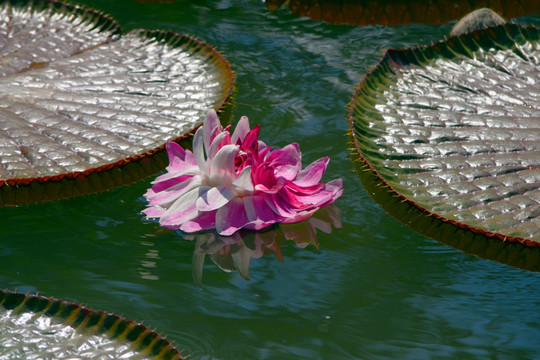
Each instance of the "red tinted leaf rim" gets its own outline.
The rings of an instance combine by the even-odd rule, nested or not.
[[[487,237],[483,234],[473,232],[467,229],[456,226],[449,222],[430,216],[421,209],[412,205],[382,183],[376,174],[360,159],[356,153],[352,153],[353,162],[362,183],[369,194],[387,212],[411,228],[424,236],[429,237],[463,252],[483,258],[526,270],[540,272],[540,247],[536,246],[529,247],[517,242],[502,241],[494,237]]]
[[[489,7],[502,16],[509,19],[529,14],[534,14],[540,12],[540,4],[539,0],[502,1],[498,2],[481,0],[458,0],[412,1],[349,0],[291,0],[286,3],[292,14],[298,16],[306,16],[316,21],[323,21],[335,24],[368,25],[368,24],[395,25],[415,23],[440,24],[459,19],[474,10],[485,7]],[[268,10],[274,11],[286,2],[284,0],[265,0]]]
[[[38,177],[15,178],[0,180],[0,206],[13,205],[19,205],[41,201],[52,200],[103,191],[117,186],[126,185],[146,177],[163,169],[166,163],[156,166],[155,162],[148,171],[143,171],[140,177],[118,183],[114,182],[111,186],[103,185],[81,192],[66,194],[59,197],[49,196],[29,187],[37,184],[41,185],[69,181],[77,181],[84,180],[94,174],[101,174],[124,168],[130,163],[140,163],[153,157],[165,150],[166,143],[144,153],[127,157],[115,162],[84,170]],[[218,106],[217,111],[229,116],[230,106],[228,102],[233,90],[234,80],[234,74],[228,61],[216,50],[208,44],[190,35],[183,35],[171,31],[159,30],[150,30],[138,29],[139,35],[175,47],[191,47],[204,54],[210,60],[219,62],[226,85],[222,94],[223,100]],[[69,11],[73,14],[91,18],[95,17],[94,21],[101,31],[113,28],[115,34],[122,35],[123,31],[116,21],[108,15],[96,10],[55,0],[47,0],[37,7],[32,4],[32,8],[44,9],[48,8],[54,11]],[[200,125],[200,123],[190,131],[168,141],[179,142],[191,136]],[[12,6],[24,6],[29,1],[11,1]],[[148,164],[139,164],[141,169],[148,169]]]
[[[177,349],[167,340],[156,332],[141,324],[121,316],[106,312],[89,309],[81,305],[59,299],[43,297],[39,295],[25,294],[8,290],[0,290],[0,305],[8,310],[12,310],[17,313],[29,312],[62,319],[64,325],[72,327],[77,331],[98,334],[105,334],[119,341],[129,341],[139,351],[159,359],[185,359]]]
[[[414,201],[399,193],[381,176],[362,151],[363,147],[359,140],[361,136],[355,128],[355,110],[363,106],[360,102],[365,104],[369,103],[369,96],[371,89],[377,88],[376,79],[384,79],[386,73],[393,73],[392,67],[399,67],[412,64],[421,65],[436,57],[453,58],[458,54],[467,56],[479,48],[488,49],[492,48],[499,49],[508,49],[514,44],[524,40],[535,41],[540,40],[540,28],[533,26],[524,26],[516,24],[506,24],[478,30],[461,36],[452,37],[429,45],[406,49],[393,49],[387,50],[377,65],[369,71],[357,86],[348,107],[348,118],[354,154],[364,167],[358,171],[368,171],[372,173],[381,186],[386,190],[387,194],[398,198],[403,202],[417,209],[427,216],[475,234],[478,234],[490,239],[496,239],[503,242],[518,243],[527,247],[540,248],[540,242],[521,237],[511,236],[474,227],[455,220],[446,218],[419,205]]]

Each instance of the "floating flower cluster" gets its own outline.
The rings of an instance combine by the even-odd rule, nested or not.
[[[294,143],[279,149],[273,149],[258,139],[259,125],[250,130],[248,118],[242,117],[231,135],[229,126],[223,128],[215,111],[210,110],[203,124],[196,132],[193,139],[193,153],[170,141],[166,146],[170,162],[166,173],[156,178],[151,189],[144,195],[150,204],[143,212],[150,218],[158,218],[161,226],[190,233],[203,230],[215,229],[219,235],[228,236],[240,229],[261,230],[275,223],[295,223],[309,218],[316,210],[333,202],[342,194],[342,180],[338,179],[325,183],[319,182],[329,162],[327,157],[319,159],[303,169],[298,145]]]

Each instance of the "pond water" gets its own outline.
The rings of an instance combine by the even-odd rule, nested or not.
[[[197,287],[192,276],[192,260],[195,243],[144,219],[140,212],[146,204],[142,196],[152,179],[103,193],[60,201],[0,210],[0,288],[57,297],[140,321],[162,334],[193,359],[494,359],[536,358],[540,352],[540,275],[464,254],[412,231],[379,208],[364,190],[350,160],[345,108],[352,95],[353,87],[380,58],[384,49],[426,44],[445,37],[452,25],[417,25],[390,27],[332,25],[292,16],[286,8],[271,14],[260,1],[237,0],[148,2],[131,0],[89,0],[81,2],[110,14],[128,30],[134,28],[165,29],[192,34],[223,52],[236,74],[233,121],[246,114],[253,125],[261,124],[260,138],[267,144],[281,147],[296,141],[302,149],[304,166],[325,155],[332,159],[324,179],[344,178],[344,194],[335,204],[342,210],[341,226],[329,234],[318,232],[319,249],[311,245],[301,249],[290,242],[281,248],[283,263],[270,254],[251,260],[249,282],[238,272],[224,272],[207,258],[203,269],[202,288]],[[540,16],[529,16],[518,21],[540,23]]]

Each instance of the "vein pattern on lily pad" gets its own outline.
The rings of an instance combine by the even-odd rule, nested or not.
[[[375,172],[381,183],[406,201],[423,210],[428,214],[453,223],[457,226],[503,240],[515,241],[528,245],[540,245],[540,32],[538,28],[508,24],[477,31],[458,37],[453,37],[430,46],[404,50],[389,50],[379,64],[358,86],[350,105],[350,121],[354,144],[361,158],[371,171]]]
[[[113,19],[97,11],[53,1],[21,6],[7,2],[0,7],[0,145],[0,185],[22,185],[35,181],[42,182],[80,176],[81,172],[101,171],[152,155],[163,149],[166,142],[183,138],[199,125],[201,117],[211,108],[219,109],[224,105],[232,89],[232,73],[228,64],[219,53],[206,44],[194,38],[163,31],[134,30],[124,34]]]

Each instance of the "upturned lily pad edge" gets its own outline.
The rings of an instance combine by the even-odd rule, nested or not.
[[[128,341],[140,352],[158,359],[185,359],[179,350],[164,337],[141,323],[136,322],[127,318],[103,311],[93,310],[81,305],[64,300],[32,294],[27,294],[0,288],[0,306],[16,313],[31,312],[40,315],[62,319],[63,324],[83,333],[104,334],[119,341]]]
[[[130,156],[111,163],[83,170],[44,176],[21,178],[15,178],[0,180],[0,206],[15,206],[62,199],[105,191],[120,186],[128,185],[157,173],[167,165],[167,158],[165,152],[166,142],[161,145],[144,153]],[[226,79],[221,102],[215,105],[215,109],[225,120],[231,116],[231,106],[230,99],[233,93],[235,76],[230,64],[221,53],[212,46],[192,35],[182,34],[167,30],[134,29],[129,32],[137,32],[140,36],[149,38],[157,42],[163,42],[173,46],[185,44],[194,45],[198,53],[202,51],[210,54],[218,61]],[[72,14],[76,14],[92,20],[101,31],[111,31],[113,36],[107,40],[112,41],[127,33],[113,17],[99,10],[59,0],[42,0],[38,6],[32,0],[8,0],[11,6],[32,6],[32,8],[47,9]],[[191,137],[202,123],[202,121],[189,131],[177,137],[167,140],[178,143]],[[108,180],[102,181],[98,178],[104,174],[109,174]]]
[[[442,24],[461,18],[470,12],[483,7],[488,7],[503,17],[510,19],[519,17],[524,15],[538,13],[540,9],[540,2],[533,0],[528,0],[510,3],[502,1],[501,2],[477,0],[451,1],[416,1],[412,2],[402,1],[350,0],[346,1],[320,0],[266,0],[266,6],[269,11],[276,11],[281,7],[288,7],[293,16],[306,16],[315,21],[322,21],[333,24],[362,25],[395,25],[418,24]]]
[[[371,196],[377,198],[379,204],[388,212],[415,230],[464,251],[455,241],[441,240],[435,231],[426,231],[421,227],[422,221],[414,218],[420,216],[426,217],[438,224],[434,227],[449,225],[455,229],[468,233],[467,237],[478,238],[478,235],[485,239],[492,239],[502,243],[519,244],[529,248],[540,248],[540,242],[521,237],[507,235],[478,228],[452,219],[446,218],[421,206],[411,199],[398,192],[379,172],[362,152],[361,135],[355,129],[354,113],[361,106],[358,102],[362,95],[369,95],[373,77],[377,79],[392,71],[392,66],[402,66],[410,64],[420,64],[446,51],[443,56],[452,57],[454,53],[450,46],[458,46],[473,45],[477,47],[487,48],[485,44],[479,44],[480,39],[489,42],[489,46],[498,49],[507,49],[501,45],[502,40],[517,42],[516,40],[540,39],[540,27],[508,23],[507,24],[494,26],[472,31],[464,35],[447,38],[428,45],[424,45],[406,49],[390,49],[385,52],[378,64],[371,69],[356,86],[351,100],[347,106],[348,112],[349,131],[353,147],[353,161],[357,163],[355,167],[364,186],[368,189]],[[403,209],[398,210],[399,216],[385,202],[397,202],[408,205],[414,211],[406,215]],[[533,266],[536,271],[540,271],[540,266]],[[529,269],[532,264],[528,266],[517,266]],[[366,176],[363,172],[369,172],[371,176]],[[369,100],[361,99],[364,103]]]
[[[389,214],[413,230],[424,236],[435,240],[467,254],[481,258],[494,261],[525,270],[540,272],[540,248],[534,244],[527,246],[518,242],[502,241],[496,236],[488,237],[485,233],[475,232],[470,228],[460,226],[454,222],[432,215],[423,208],[412,205],[409,200],[398,194],[386,185],[381,183],[380,177],[370,169],[356,153],[351,153],[352,158],[355,169],[365,189],[373,200],[378,204]]]

